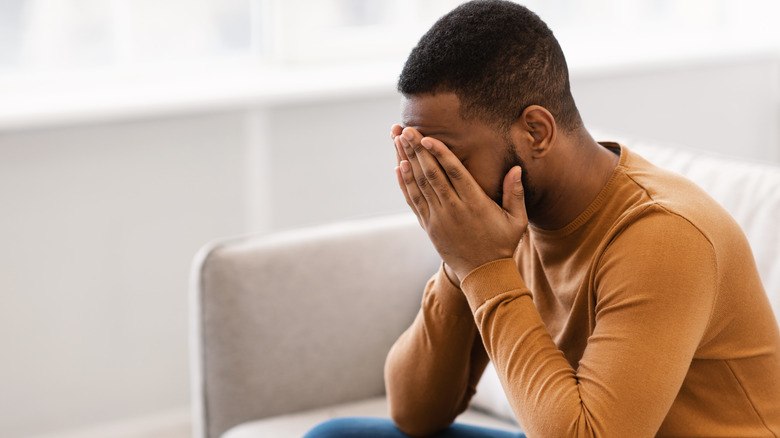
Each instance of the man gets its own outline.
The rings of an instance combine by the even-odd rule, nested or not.
[[[403,97],[402,124],[391,128],[399,162],[396,172],[399,186],[442,259],[442,267],[426,286],[419,315],[388,353],[385,375],[390,412],[395,427],[381,420],[338,420],[318,429],[354,428],[356,436],[510,436],[498,431],[449,425],[467,406],[488,360],[492,361],[517,419],[529,437],[598,436],[631,437],[664,436],[780,436],[780,335],[745,236],[730,216],[699,188],[683,178],[655,167],[622,145],[595,142],[584,128],[570,92],[567,68],[561,49],[546,24],[525,8],[505,1],[478,1],[462,5],[438,21],[411,52],[398,83]]]

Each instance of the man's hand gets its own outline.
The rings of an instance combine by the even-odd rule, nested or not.
[[[459,287],[460,281],[453,271],[451,267],[445,263],[443,263],[444,272],[450,282]],[[391,127],[391,138],[395,142],[397,137],[401,135],[403,130],[402,126],[396,124]],[[400,166],[401,161],[406,160],[406,156],[397,142],[396,145],[397,166]],[[410,201],[408,195],[401,178],[399,177],[399,183],[404,194],[407,202],[415,213],[417,213]],[[422,226],[422,224],[418,214],[418,220]],[[397,172],[398,167],[396,169]]]
[[[460,282],[470,271],[481,265],[491,261],[512,256],[528,224],[521,180],[522,169],[518,166],[510,169],[503,181],[503,209],[489,198],[453,153],[440,141],[430,137],[424,137],[414,128],[405,128],[395,125],[391,132],[398,153],[397,179],[408,203],[445,263]]]

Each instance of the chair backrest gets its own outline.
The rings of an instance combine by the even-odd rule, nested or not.
[[[220,240],[204,247],[193,264],[191,283],[190,341],[194,430],[197,437],[218,438],[226,429],[251,420],[384,394],[383,363],[390,346],[410,324],[419,307],[423,285],[441,263],[413,215],[409,214],[297,230],[270,235]]]

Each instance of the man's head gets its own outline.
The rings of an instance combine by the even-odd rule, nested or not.
[[[583,126],[570,91],[567,66],[561,48],[550,30],[540,18],[523,6],[506,1],[484,0],[465,3],[441,18],[421,39],[408,58],[399,79],[398,88],[405,98],[402,111],[403,125],[415,127],[426,136],[436,137],[449,146],[487,194],[500,204],[503,177],[511,167],[522,166],[526,205],[530,216],[534,216],[545,195],[543,182],[550,169],[535,159],[546,155],[556,137],[556,132],[573,133]]]
[[[511,126],[529,105],[543,106],[553,115],[558,129],[569,133],[580,127],[582,123],[570,90],[567,65],[562,51],[551,31],[539,17],[525,7],[507,1],[485,0],[465,3],[439,19],[421,39],[408,58],[399,79],[398,89],[406,97],[423,94],[454,93],[461,103],[460,112],[464,119],[477,118],[506,134]]]

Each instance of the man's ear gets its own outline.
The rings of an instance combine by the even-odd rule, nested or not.
[[[512,139],[516,145],[524,145],[528,148],[532,158],[543,158],[549,151],[555,142],[557,135],[557,128],[554,117],[547,109],[538,105],[531,105],[525,109],[519,118],[511,127],[510,132]]]

